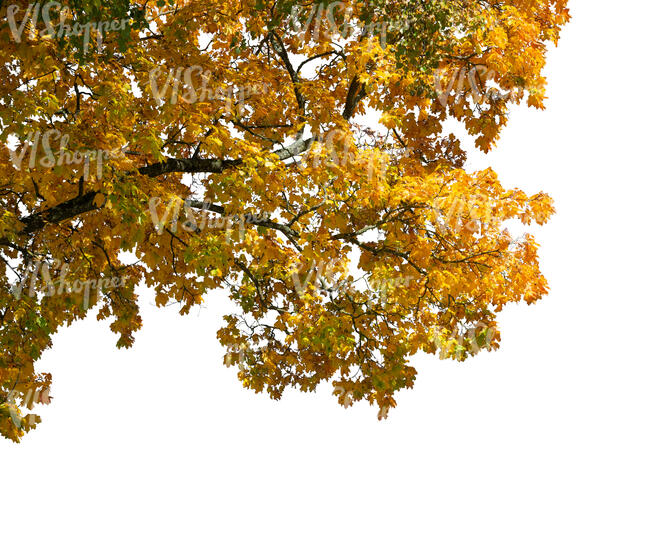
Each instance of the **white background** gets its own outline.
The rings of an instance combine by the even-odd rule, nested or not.
[[[558,215],[538,232],[543,270],[551,283],[552,293],[536,306],[513,306],[502,315],[502,349],[461,364],[419,355],[416,388],[401,394],[388,422],[378,422],[373,408],[360,406],[345,410],[337,405],[327,386],[315,395],[291,393],[279,403],[240,388],[234,369],[225,368],[215,334],[228,307],[222,294],[213,295],[201,310],[180,318],[174,308],[156,310],[148,293],[144,295],[144,327],[131,351],[118,351],[107,327],[90,319],[60,332],[39,367],[54,373],[53,404],[40,409],[44,422],[19,445],[0,441],[1,539],[33,541],[180,541],[367,541],[650,541],[650,370],[648,348],[648,135],[648,3],[637,0],[572,0],[573,19],[548,62],[549,94],[546,112],[515,110],[496,151],[489,156],[472,156],[472,167],[494,166],[504,186],[547,191],[555,198]]]

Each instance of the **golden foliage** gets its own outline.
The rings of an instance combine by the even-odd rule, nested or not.
[[[502,187],[493,171],[464,172],[465,153],[451,129],[461,124],[484,152],[495,144],[512,103],[543,107],[545,52],[569,17],[565,0],[327,2],[322,4],[241,0],[183,0],[145,4],[144,26],[124,38],[107,31],[100,41],[92,31],[86,41],[46,36],[42,22],[25,17],[30,3],[20,0],[18,11],[2,6],[1,19],[17,23],[0,26],[0,123],[1,131],[0,302],[0,433],[15,441],[38,421],[19,410],[48,400],[49,375],[39,375],[33,368],[57,329],[87,315],[93,307],[119,336],[118,347],[130,347],[141,324],[135,287],[143,282],[154,289],[159,306],[176,301],[184,314],[214,288],[227,288],[241,311],[228,316],[219,337],[244,386],[279,399],[287,385],[307,392],[330,380],[343,406],[363,399],[377,405],[383,418],[400,389],[413,387],[416,373],[408,358],[420,350],[459,360],[499,344],[496,315],[507,303],[538,300],[548,289],[538,267],[537,246],[530,234],[514,239],[506,227],[509,221],[544,224],[553,212],[551,199],[543,193],[532,196]],[[17,41],[16,27],[26,24]]]

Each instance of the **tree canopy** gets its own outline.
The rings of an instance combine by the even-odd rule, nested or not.
[[[494,171],[465,171],[466,155],[458,135],[465,132],[485,153],[494,146],[514,104],[543,108],[545,53],[569,18],[566,0],[388,0],[332,2],[245,0],[114,1],[82,0],[32,3],[20,0],[0,6],[0,400],[0,434],[16,441],[40,421],[30,408],[49,401],[50,376],[34,367],[58,329],[92,313],[118,335],[117,347],[130,347],[141,324],[136,286],[150,286],[160,307],[176,302],[184,315],[213,289],[227,289],[237,308],[217,333],[243,386],[279,399],[287,386],[310,392],[327,380],[342,406],[364,400],[376,405],[381,418],[394,406],[397,391],[412,387],[417,373],[409,359],[419,351],[459,360],[499,345],[497,314],[508,303],[539,300],[547,291],[532,235],[511,235],[509,223],[544,224],[553,212],[552,199],[543,192],[531,195],[501,185]]]

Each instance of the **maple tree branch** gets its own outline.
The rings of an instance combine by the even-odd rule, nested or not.
[[[258,298],[263,309],[264,310],[270,309],[280,313],[284,313],[287,311],[280,307],[275,306],[273,303],[269,303],[264,296],[262,292],[259,280],[255,277],[248,267],[239,260],[235,260],[235,265],[244,272],[244,273],[251,281],[255,287]]]
[[[227,169],[240,165],[244,162],[240,159],[229,160],[213,159],[192,158],[180,159],[170,158],[165,161],[139,168],[137,172],[151,177],[155,177],[169,173],[220,173]]]
[[[366,243],[362,243],[355,238],[350,238],[349,241],[354,244],[376,256],[383,252],[388,253],[403,259],[417,271],[420,275],[426,276],[427,272],[421,268],[410,259],[410,254],[406,253],[384,246],[376,248]]]
[[[253,224],[282,232],[298,251],[303,251],[296,240],[300,237],[300,234],[291,228],[290,225],[282,224],[269,219],[256,220],[250,219],[245,215],[245,223]],[[199,210],[209,211],[217,213],[222,215],[226,215],[226,209],[222,206],[198,200],[188,200],[187,204],[192,208]]]
[[[365,83],[361,83],[357,75],[355,75],[352,80],[347,94],[345,107],[343,113],[343,118],[349,120],[352,116],[357,105],[366,95],[366,88]]]
[[[344,56],[340,52],[333,50],[329,50],[331,51],[326,51],[322,53],[317,54],[308,58],[301,63],[296,70],[297,75],[305,65],[310,62],[319,58],[333,54],[339,56]]]
[[[53,207],[20,219],[25,226],[20,234],[27,235],[35,232],[44,227],[48,223],[58,223],[84,213],[94,210],[98,208],[95,202],[95,197],[100,193],[96,191],[90,191]],[[7,239],[0,239],[0,244],[7,245]]]
[[[306,100],[299,89],[300,80],[295,69],[293,67],[290,61],[287,50],[278,35],[274,31],[270,31],[270,41],[275,51],[282,60],[288,72],[292,82],[294,92],[301,114],[304,115],[305,111]]]
[[[42,229],[47,223],[59,223],[74,217],[100,208],[94,201],[100,191],[90,191],[45,210],[41,211],[20,219],[25,226],[20,234],[27,235]],[[229,159],[175,158],[169,158],[164,161],[138,168],[139,173],[152,177],[170,173],[221,173],[227,169],[243,164],[243,159]],[[306,151],[314,140],[314,137],[298,140],[292,144],[275,152],[280,160],[285,160]],[[7,246],[8,238],[0,238],[0,245]]]

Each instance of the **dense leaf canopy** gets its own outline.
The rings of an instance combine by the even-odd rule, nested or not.
[[[551,198],[501,186],[494,171],[465,172],[465,152],[457,135],[465,132],[483,152],[493,147],[514,103],[543,108],[545,52],[569,17],[565,0],[391,0],[335,2],[226,0],[149,1],[145,3],[79,1],[54,3],[3,2],[0,11],[0,433],[16,441],[39,421],[28,413],[34,403],[48,402],[51,377],[34,368],[58,328],[90,314],[109,321],[121,347],[130,347],[141,324],[136,286],[152,287],[157,305],[177,303],[185,314],[211,290],[226,288],[237,307],[217,334],[244,386],[279,399],[287,386],[309,392],[328,380],[342,405],[365,399],[376,405],[382,418],[395,403],[395,392],[414,385],[416,373],[409,360],[418,350],[460,360],[500,344],[496,315],[507,303],[536,301],[547,292],[532,236],[509,234],[509,222],[544,224],[553,212]]]

